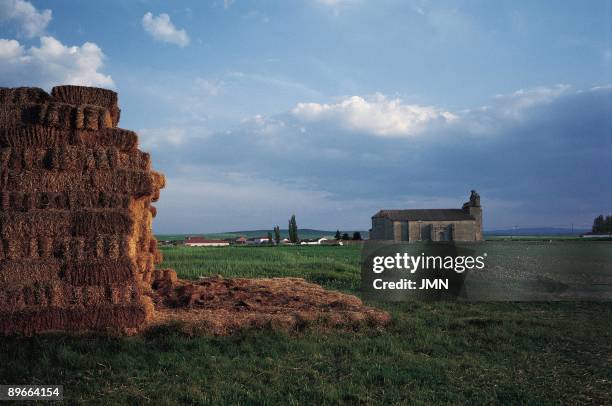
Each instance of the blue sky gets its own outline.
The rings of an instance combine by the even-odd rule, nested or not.
[[[516,226],[587,226],[595,215],[612,211],[612,2],[451,1],[348,0],[236,1],[114,1],[96,2],[0,0],[0,86],[38,85],[48,90],[55,84],[71,83],[109,87],[119,91],[123,127],[139,131],[142,148],[152,153],[155,167],[167,175],[168,185],[159,202],[155,228],[158,233],[217,231],[283,226],[294,212],[301,227],[333,229],[368,229],[371,215],[381,208],[458,207],[475,187],[482,196],[486,230]]]

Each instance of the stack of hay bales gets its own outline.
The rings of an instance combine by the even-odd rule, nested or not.
[[[150,228],[156,210],[150,204],[159,197],[159,191],[164,185],[164,176],[151,170],[149,155],[139,150],[135,132],[117,128],[120,114],[115,91],[76,86],[58,86],[49,94],[39,88],[0,88],[0,334],[27,333],[49,330],[74,330],[127,329],[140,327],[154,310],[148,295],[155,263],[162,260]]]

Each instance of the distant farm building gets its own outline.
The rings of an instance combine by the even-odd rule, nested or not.
[[[230,245],[229,241],[225,240],[217,239],[208,239],[201,237],[188,237],[185,241],[184,245],[191,247],[217,247],[228,246]]]
[[[321,237],[317,239],[305,239],[300,242],[301,245],[320,245],[327,241],[328,241],[328,239],[324,237]]]
[[[372,228],[369,235],[372,240],[384,240],[414,242],[419,241],[479,241],[483,240],[482,225],[482,208],[480,204],[480,196],[476,192],[472,191],[468,202],[464,203],[461,209],[418,209],[396,210],[381,210],[372,217]]]
[[[327,239],[325,240],[320,242],[320,245],[335,246],[343,246],[345,241],[333,239]]]
[[[273,240],[272,240],[266,236],[262,236],[264,237],[254,237],[247,239],[246,244],[249,245],[255,245],[268,244],[273,243]]]
[[[237,245],[243,245],[247,243],[247,238],[243,236],[240,236],[234,240],[234,243]]]

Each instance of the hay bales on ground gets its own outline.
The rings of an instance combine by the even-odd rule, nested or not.
[[[162,260],[151,232],[152,200],[157,198],[165,181],[162,175],[151,171],[149,155],[137,149],[137,134],[117,127],[120,114],[116,93],[110,90],[76,86],[54,87],[50,95],[38,88],[0,88],[0,334],[29,334],[49,330],[131,329],[140,327],[154,310],[148,295],[155,261]]]

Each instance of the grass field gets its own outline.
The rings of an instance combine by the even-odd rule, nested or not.
[[[231,337],[183,337],[171,328],[144,336],[123,338],[101,335],[76,336],[53,334],[24,339],[1,339],[0,383],[63,384],[65,396],[71,401],[88,401],[100,404],[118,403],[287,404],[381,403],[422,404],[442,403],[475,404],[507,403],[516,404],[610,404],[612,389],[612,303],[567,302],[563,303],[409,303],[375,304],[392,312],[394,322],[384,331],[338,332],[307,331],[291,335],[274,332],[250,331]],[[300,276],[328,287],[354,293],[359,284],[359,246],[344,247],[290,247],[166,248],[164,266],[174,267],[182,277],[195,278],[206,275],[259,277],[266,276]],[[510,245],[509,261],[525,247]]]

